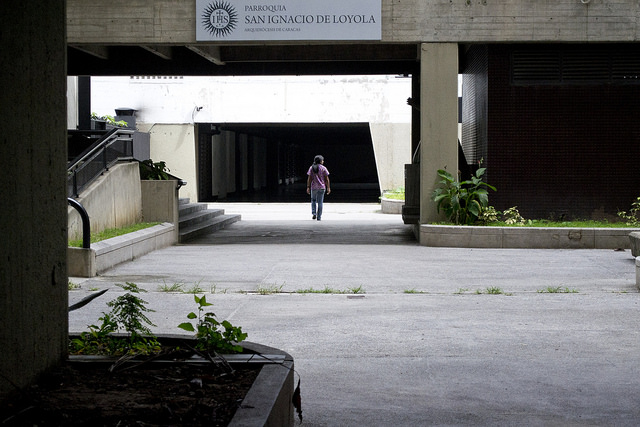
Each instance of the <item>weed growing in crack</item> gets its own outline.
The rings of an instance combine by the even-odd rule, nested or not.
[[[173,292],[183,292],[184,283],[175,283],[172,285],[167,285],[165,282],[163,285],[159,286],[159,291],[164,292],[170,293]]]
[[[536,291],[539,293],[578,293],[580,292],[576,289],[565,287],[560,286],[554,287],[549,286],[549,287]]]
[[[269,295],[274,294],[281,293],[284,286],[284,284],[282,285],[278,285],[274,284],[272,285],[258,285],[256,292],[260,295]]]

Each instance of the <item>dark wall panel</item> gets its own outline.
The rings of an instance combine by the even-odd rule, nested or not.
[[[589,218],[616,217],[617,210],[628,210],[632,201],[640,194],[640,178],[637,161],[640,157],[640,123],[637,119],[640,108],[640,85],[550,85],[514,86],[510,84],[510,53],[514,47],[494,45],[489,47],[489,92],[488,149],[489,183],[497,187],[498,191],[492,194],[490,203],[501,211],[514,205],[527,218]]]

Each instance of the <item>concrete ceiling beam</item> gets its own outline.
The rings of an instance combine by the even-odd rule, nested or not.
[[[188,49],[201,56],[213,63],[217,65],[225,65],[226,63],[222,60],[221,56],[220,47],[216,46],[186,45]]]
[[[142,45],[141,47],[146,50],[156,55],[165,60],[169,60],[173,59],[173,52],[170,46],[161,46]]]
[[[109,57],[108,50],[108,46],[96,45],[70,45],[74,48],[88,54],[103,60],[107,60]]]

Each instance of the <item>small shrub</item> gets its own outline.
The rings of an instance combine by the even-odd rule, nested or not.
[[[504,222],[508,225],[525,225],[526,221],[521,215],[518,210],[516,205],[513,207],[508,209],[503,212]]]
[[[488,206],[484,209],[483,209],[478,219],[483,223],[485,224],[489,223],[496,222],[499,220],[499,216],[501,215],[501,212],[496,210],[493,206]]]
[[[118,284],[126,293],[107,303],[111,309],[111,313],[105,313],[98,319],[102,321],[101,326],[89,325],[89,332],[83,332],[80,337],[71,341],[69,347],[70,353],[81,354],[104,354],[113,355],[136,354],[150,354],[159,351],[160,345],[148,326],[155,326],[144,313],[155,311],[146,307],[147,302],[139,298],[136,294],[146,292],[133,283],[128,282],[124,285]],[[124,338],[111,335],[122,330],[128,335]]]
[[[618,215],[624,222],[625,220],[626,225],[634,227],[640,227],[640,197],[638,197],[632,204],[631,208],[629,212],[623,211],[618,211]]]

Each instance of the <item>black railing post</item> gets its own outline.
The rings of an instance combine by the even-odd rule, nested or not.
[[[107,146],[106,146],[102,148],[103,170],[107,171],[109,170],[108,166],[107,151]]]
[[[83,206],[79,202],[72,198],[68,198],[68,204],[77,210],[81,217],[82,221],[82,232],[83,248],[88,249],[90,248],[90,220],[87,212]]]
[[[75,197],[78,197],[78,192],[77,175],[77,171],[78,170],[74,169],[72,177],[73,189],[73,194],[71,194]]]

